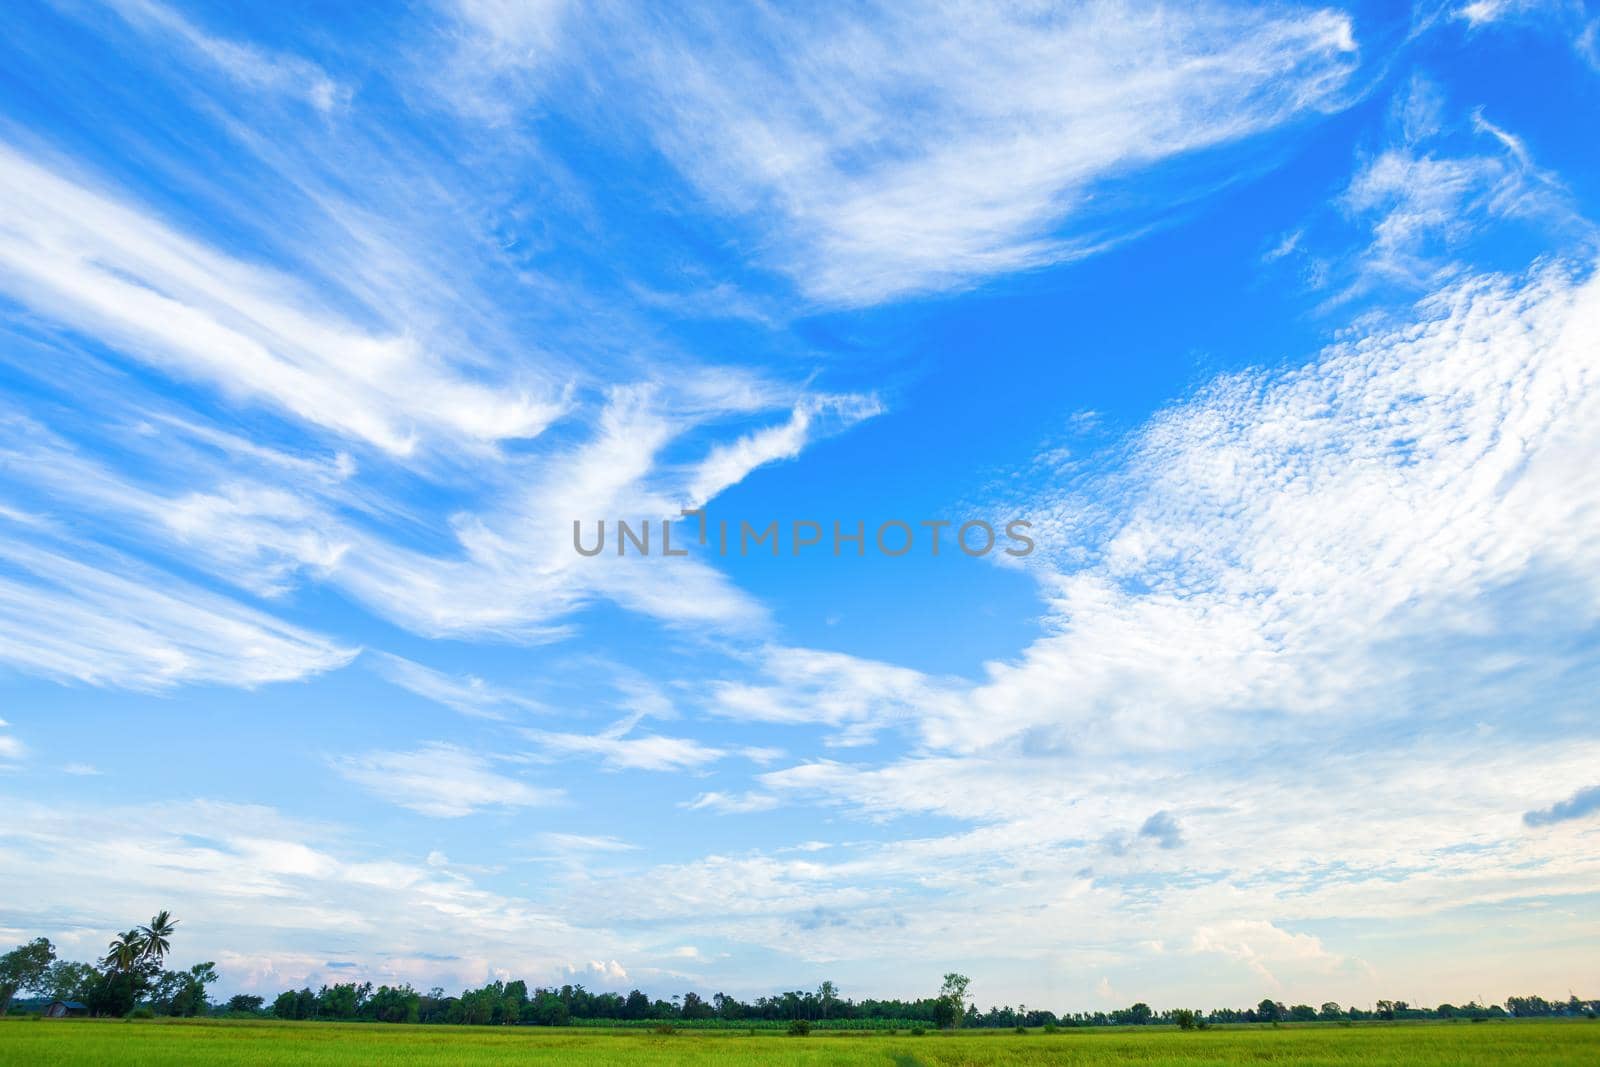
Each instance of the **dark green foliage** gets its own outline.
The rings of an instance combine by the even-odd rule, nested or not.
[[[531,1017],[527,1020],[539,1025],[554,1026],[565,1026],[571,1020],[571,1010],[569,1004],[561,998],[559,994],[551,991],[541,991],[533,1001]]]
[[[365,1009],[369,1017],[379,1022],[398,1023],[416,1023],[420,1021],[420,1010],[421,998],[410,986],[392,987],[383,985],[366,1002]]]
[[[41,937],[22,945],[0,957],[0,1016],[6,1013],[15,994],[20,991],[27,992],[42,989],[55,956],[54,948],[48,939]]]
[[[84,1001],[94,1016],[122,1017],[132,1010],[139,998],[149,986],[149,979],[147,975],[138,971],[107,971],[99,976],[87,993]]]

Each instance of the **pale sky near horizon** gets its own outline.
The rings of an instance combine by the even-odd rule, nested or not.
[[[336,5],[58,0],[13,9],[0,49],[0,947],[43,934],[76,959],[161,907],[180,915],[175,961],[215,960],[228,994],[359,979],[456,990],[501,976],[619,991],[753,995],[835,981],[844,997],[930,995],[948,969],[970,974],[976,1001],[1069,1010],[1156,1007],[1600,995],[1600,229],[1600,12],[1580,2],[966,6],[651,10],[646,5],[420,0],[378,18]],[[780,553],[588,558],[572,550],[573,520],[655,522],[700,505],[713,522],[780,523]],[[930,550],[923,522],[977,520],[1002,531],[988,556]],[[867,528],[865,553],[790,549],[794,522]],[[904,556],[875,550],[870,531],[896,519],[916,533]],[[1022,519],[1037,550],[1007,557],[1004,524]]]

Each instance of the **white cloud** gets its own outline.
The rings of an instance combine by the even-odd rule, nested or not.
[[[715,446],[697,468],[688,486],[688,499],[692,507],[701,507],[725,489],[743,480],[753,470],[768,463],[797,457],[816,434],[818,417],[830,416],[835,429],[842,430],[865,418],[879,414],[883,410],[875,398],[855,396],[808,396],[797,405],[786,423],[746,435],[732,442]]]
[[[1342,958],[1327,951],[1317,937],[1287,932],[1266,921],[1236,919],[1202,927],[1196,930],[1191,942],[1192,951],[1199,953],[1217,953],[1243,962],[1270,984],[1277,986],[1279,981],[1271,969],[1282,965],[1306,966],[1325,971],[1335,970],[1346,962]]]
[[[101,776],[103,772],[91,764],[79,762],[70,762],[63,766],[63,773],[75,776]]]
[[[216,684],[247,687],[305,677],[344,666],[357,653],[326,638],[108,552],[91,554],[99,562],[88,562],[14,538],[0,538],[12,567],[12,575],[0,577],[0,661],[52,678],[141,689],[160,689],[175,685]]]
[[[600,734],[595,735],[523,729],[522,734],[540,745],[546,758],[581,755],[596,756],[608,767],[620,770],[678,771],[696,769],[721,759],[726,755],[724,751],[690,739],[657,735],[625,736],[637,720],[630,718]]]
[[[712,713],[742,720],[786,724],[815,724],[835,728],[831,743],[844,746],[868,744],[878,730],[897,723],[913,723],[938,712],[939,707],[953,697],[950,687],[917,671],[844,654],[793,647],[772,646],[763,650],[759,659],[763,683],[723,681],[711,686]]]
[[[771,223],[767,253],[809,296],[828,303],[864,304],[910,293],[956,287],[985,277],[1060,260],[1118,235],[1117,224],[1092,216],[1093,187],[1187,152],[1232,141],[1330,106],[1356,61],[1350,19],[1332,10],[1100,4],[1065,12],[938,5],[910,12],[892,8],[799,18],[771,10],[660,22],[615,41],[623,78],[638,78],[658,142],[709,199],[726,209]]]
[[[458,868],[439,868],[391,851],[375,855],[352,844],[348,828],[290,818],[270,808],[200,800],[149,805],[48,805],[8,796],[5,806],[18,816],[0,827],[0,895],[15,903],[8,919],[33,935],[48,935],[65,958],[87,959],[103,951],[107,937],[150,909],[149,900],[173,901],[182,922],[173,946],[179,961],[216,960],[227,989],[268,993],[337,979],[460,987],[482,983],[492,970],[506,969],[535,983],[564,980],[567,960],[630,959],[642,942],[598,929],[573,925],[546,906],[488,889]],[[325,967],[329,958],[357,962],[357,968],[335,971]]]
[[[536,437],[567,408],[561,392],[547,383],[472,381],[404,332],[367,332],[330,314],[299,284],[217,252],[169,228],[148,213],[68,179],[6,146],[0,148],[0,254],[5,292],[75,330],[88,332],[134,357],[178,378],[203,381],[230,397],[259,401],[320,427],[405,457],[431,436],[448,444],[487,445],[501,440]]]
[[[110,0],[110,5],[133,25],[163,34],[182,43],[249,92],[274,92],[301,98],[320,113],[327,114],[347,106],[352,95],[351,89],[337,82],[315,64],[296,56],[267,53],[259,49],[205,33],[171,8],[148,0]]]
[[[283,456],[200,426],[158,419],[130,440],[121,462],[89,458],[86,449],[28,416],[0,410],[0,457],[11,458],[7,476],[26,490],[82,517],[85,526],[124,535],[132,526],[185,565],[203,565],[218,577],[259,595],[281,597],[308,579],[336,585],[381,615],[427,636],[491,634],[540,641],[566,634],[564,618],[601,599],[680,625],[760,626],[763,609],[705,561],[660,557],[659,521],[678,517],[690,482],[705,465],[682,468],[659,461],[663,448],[708,421],[787,398],[797,410],[858,411],[870,401],[847,397],[808,398],[747,381],[730,395],[644,385],[614,389],[598,412],[592,435],[558,453],[489,468],[484,503],[453,515],[437,537],[455,551],[393,540],[425,520],[397,501],[363,487],[342,457],[285,466]],[[614,525],[619,518],[656,523],[654,556],[583,558],[572,547],[572,518]],[[488,693],[471,694],[471,680],[423,679],[422,669],[380,661],[394,681],[439,699],[452,684],[455,703],[490,711]],[[740,471],[719,460],[719,482],[741,478],[760,461],[745,455]],[[532,704],[503,693],[498,713]]]
[[[561,633],[561,619],[600,598],[629,610],[684,625],[699,623],[754,625],[762,619],[763,610],[715,569],[697,559],[662,558],[658,540],[653,556],[617,558],[609,551],[596,558],[581,557],[573,547],[573,521],[584,521],[591,537],[595,522],[605,517],[611,530],[617,519],[646,520],[677,519],[685,499],[657,469],[658,455],[666,445],[711,413],[675,414],[674,399],[652,385],[612,389],[589,438],[526,472],[524,481],[483,513],[457,515],[451,525],[459,554],[441,557],[367,537],[344,557],[334,579],[364,602],[415,631],[426,635],[493,634],[536,640]]]
[[[627,970],[615,960],[606,961],[589,961],[585,972],[592,976],[591,981],[620,984],[629,981],[629,976]]]
[[[243,476],[239,463],[213,491],[154,489],[105,463],[90,458],[57,433],[24,414],[0,408],[0,457],[7,461],[9,477],[35,491],[47,493],[54,504],[66,504],[103,518],[112,517],[122,532],[134,525],[152,538],[173,543],[183,563],[205,563],[218,576],[264,597],[284,594],[301,574],[322,574],[334,567],[349,546],[319,497],[338,488],[338,478],[308,462],[296,470],[295,490]],[[215,475],[211,462],[193,456],[191,428],[172,433],[150,430],[150,448],[140,439],[132,465],[147,472],[165,463],[194,478]]]
[[[25,756],[27,749],[19,739],[9,735],[0,735],[0,760],[20,760]]]
[[[534,787],[521,780],[496,772],[490,759],[451,744],[432,743],[412,751],[381,751],[335,758],[331,764],[341,775],[385,800],[428,816],[454,819],[487,809],[511,809],[552,804],[562,797],[559,790]]]
[[[552,831],[540,833],[537,840],[543,846],[559,853],[612,853],[636,851],[640,847],[610,835],[585,835]]]
[[[1042,520],[1037,574],[1050,601],[1045,633],[1016,661],[990,664],[977,686],[831,653],[772,650],[749,680],[715,690],[718,712],[782,724],[902,729],[904,753],[884,764],[813,759],[756,775],[758,805],[817,803],[876,820],[962,820],[970,830],[893,840],[803,871],[756,875],[739,936],[772,939],[799,920],[795,897],[818,887],[865,893],[850,921],[875,924],[870,944],[916,955],[885,904],[912,886],[938,889],[918,910],[916,941],[1012,958],[1082,953],[1084,928],[1120,963],[1153,938],[1233,961],[1230,988],[1257,988],[1263,978],[1308,995],[1370,989],[1371,975],[1347,940],[1307,937],[1302,923],[1383,914],[1417,929],[1447,930],[1454,910],[1578,892],[1595,875],[1590,821],[1538,815],[1592,788],[1596,745],[1586,732],[1584,695],[1599,681],[1586,645],[1600,626],[1600,548],[1588,532],[1600,507],[1600,397],[1590,369],[1600,326],[1600,280],[1588,269],[1555,263],[1522,277],[1476,276],[1440,290],[1398,323],[1365,326],[1306,365],[1226,375],[1160,415],[1131,440],[1126,466],[1102,479],[1099,510],[1047,485],[1033,501]],[[810,952],[855,959],[862,933],[823,914],[807,928]],[[738,810],[741,794],[718,791],[688,802],[705,810]],[[1459,974],[1461,985],[1497,974],[1487,956]],[[1543,693],[1536,724],[1524,711],[1527,692]],[[1447,982],[1438,996],[1472,995]]]
[[[1371,225],[1372,239],[1363,256],[1364,285],[1401,283],[1421,289],[1438,284],[1455,269],[1448,257],[1453,250],[1492,221],[1537,220],[1560,227],[1570,248],[1593,242],[1593,226],[1573,211],[1568,193],[1556,177],[1536,166],[1522,140],[1474,112],[1472,131],[1499,145],[1499,153],[1449,156],[1428,148],[1440,128],[1439,104],[1425,80],[1415,78],[1398,111],[1402,141],[1365,162],[1339,200],[1342,209]]]
[[[502,720],[508,711],[523,710],[543,710],[537,702],[508,691],[471,675],[458,677],[433,670],[401,657],[383,653],[373,653],[370,659],[377,670],[393,683],[418,695],[469,716]]]
[[[1493,23],[1521,16],[1540,13],[1555,14],[1570,11],[1574,5],[1567,3],[1563,0],[1473,0],[1456,8],[1453,13],[1454,17],[1465,21],[1474,29]]]
[[[710,791],[701,793],[681,806],[691,810],[706,810],[721,814],[747,814],[771,810],[779,805],[779,798],[771,794],[751,792],[738,794]]]
[[[1151,422],[1136,442],[1133,462],[1111,489],[1115,516],[1100,529],[1077,525],[1076,497],[1037,501],[1039,513],[1066,518],[1041,522],[1041,543],[1088,545],[1092,565],[1043,576],[1057,624],[1015,664],[994,664],[967,704],[940,703],[923,730],[928,742],[966,749],[1035,729],[1098,748],[1184,746],[1204,741],[1234,713],[1280,711],[1298,715],[1346,715],[1357,692],[1366,715],[1382,714],[1417,665],[1402,651],[1412,639],[1479,633],[1518,581],[1550,582],[1572,614],[1562,625],[1580,629],[1600,613],[1600,562],[1582,517],[1600,504],[1600,477],[1575,458],[1599,450],[1600,398],[1586,371],[1600,324],[1600,284],[1587,272],[1552,266],[1524,279],[1474,278],[1439,292],[1419,307],[1416,320],[1335,346],[1306,368],[1226,377]]]

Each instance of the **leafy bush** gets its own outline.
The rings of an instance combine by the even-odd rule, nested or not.
[[[134,1008],[126,1013],[125,1018],[130,1019],[155,1019],[155,1013],[150,1007],[141,1005]]]
[[[919,1026],[912,1029],[910,1032],[912,1036],[924,1036],[926,1032],[925,1028]]]
[[[677,1032],[677,1028],[669,1023],[658,1023],[651,1028],[653,1033],[665,1036],[672,1035]]]
[[[788,1036],[809,1036],[811,1032],[811,1025],[809,1021],[802,1019],[795,1019],[790,1024],[787,1030]]]

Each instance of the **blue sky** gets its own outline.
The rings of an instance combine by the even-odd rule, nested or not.
[[[1098,4],[1068,11],[766,8],[744,14],[481,0],[411,4],[380,19],[312,4],[263,7],[62,0],[14,14],[0,56],[0,936],[47,935],[78,958],[161,906],[182,916],[179,959],[216,959],[229,992],[365,977],[455,988],[502,975],[612,989],[757,993],[834,979],[846,995],[928,994],[947,969],[970,973],[978,1000],[1078,1009],[1152,1003],[1435,1001],[1595,986],[1600,650],[1600,283],[1593,275],[1600,196],[1600,22],[1583,4],[1521,1],[1338,7]],[[570,546],[573,519],[662,520],[696,504],[731,522],[1031,521],[1037,551],[1024,559],[943,554],[583,559]]]

